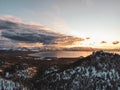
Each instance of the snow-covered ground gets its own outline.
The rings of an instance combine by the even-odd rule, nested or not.
[[[56,66],[53,66],[47,69],[43,75],[42,78],[36,83],[41,83],[39,82],[44,81],[45,85],[44,84],[40,85],[43,90],[45,89],[46,90],[119,90],[120,88],[120,66],[119,68],[120,62],[120,56],[115,54],[113,54],[105,53],[101,51],[96,51],[98,52],[95,52],[91,55],[90,56],[80,60],[80,61],[77,62],[72,64],[65,68],[60,68]]]
[[[17,82],[13,82],[13,81],[0,78],[0,90],[28,90],[28,88],[23,86],[23,85]]]
[[[120,90],[120,55],[108,53],[101,51],[98,51],[94,52],[90,55],[86,57],[80,58],[75,62],[73,63],[62,65],[53,65],[49,67],[46,67],[43,69],[31,66],[30,66],[27,64],[17,63],[19,64],[12,65],[3,70],[4,73],[0,75],[2,75],[2,77],[0,79],[0,90],[4,89],[5,90],[48,90]]]

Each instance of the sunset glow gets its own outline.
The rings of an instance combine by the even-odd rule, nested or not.
[[[7,20],[15,23],[19,23],[27,25],[25,27],[21,25],[21,28],[19,24],[17,28],[17,29],[21,29],[12,33],[13,32],[5,31],[0,31],[2,34],[0,35],[4,34],[6,38],[14,38],[10,36],[6,36],[6,34],[14,35],[14,36],[18,34],[19,32],[21,36],[23,31],[24,35],[28,38],[25,40],[31,40],[26,36],[29,34],[35,33],[31,39],[34,41],[36,38],[36,40],[33,44],[33,42],[28,43],[24,42],[21,42],[17,43],[18,46],[23,47],[40,47],[44,45],[51,45],[61,47],[84,47],[115,48],[119,48],[120,46],[120,9],[119,11],[120,5],[119,6],[120,2],[119,0],[69,0],[60,1],[62,0],[54,0],[48,1],[50,0],[45,1],[41,0],[36,0],[36,2],[33,2],[33,0],[29,0],[28,4],[28,0],[24,1],[17,1],[11,2],[8,0],[8,3],[3,0],[1,0],[0,3],[0,12],[1,10],[0,16],[0,20]],[[42,35],[46,36],[43,38],[45,42],[44,44],[43,41],[39,35],[43,34]],[[69,36],[73,37],[73,38],[67,37],[65,38],[61,37],[62,35]],[[77,37],[85,40],[80,40],[80,41],[74,38],[74,37]],[[50,41],[48,40],[47,35],[51,36],[50,37]],[[40,33],[39,34],[39,30],[44,30]],[[11,47],[15,46],[12,43]],[[7,42],[6,40],[4,43]],[[57,35],[54,34],[57,33]],[[18,11],[19,8],[19,13]],[[29,31],[30,28],[30,33]]]
[[[40,47],[44,45],[41,43],[28,43],[30,44],[26,43],[19,43],[18,46],[21,47],[29,48],[36,47]]]

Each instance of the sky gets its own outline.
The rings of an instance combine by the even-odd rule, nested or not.
[[[25,22],[23,23],[32,24],[42,25],[50,29],[55,32],[59,32],[68,35],[73,35],[78,37],[82,37],[84,38],[89,37],[90,39],[82,43],[84,45],[95,45],[92,43],[96,43],[97,46],[104,44],[103,46],[116,45],[114,42],[120,42],[120,0],[0,0],[0,17],[9,16],[17,17],[21,19]],[[118,45],[116,46],[120,46],[120,44],[116,44]]]

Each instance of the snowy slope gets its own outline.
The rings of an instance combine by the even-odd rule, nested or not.
[[[45,69],[44,74],[40,75],[40,74],[35,78],[38,80],[34,81],[35,87],[37,87],[37,89],[46,90],[118,90],[120,87],[120,55],[105,53],[101,51],[96,51],[98,52],[95,52],[91,55],[85,58],[81,59],[74,63],[67,66],[62,67],[62,68],[58,66],[54,66],[50,67],[46,70]],[[40,71],[39,73],[41,73]]]
[[[18,90],[23,90],[24,88],[30,90],[119,90],[120,88],[120,55],[108,53],[101,51],[97,51],[95,52],[94,52],[90,55],[86,57],[83,57],[77,60],[76,62],[69,64],[59,65],[61,64],[53,65],[49,66],[51,67],[45,66],[43,66],[43,69],[38,67],[29,66],[28,64],[22,63],[18,63],[4,68],[1,74],[0,83],[0,87],[9,88],[13,89],[14,90],[13,88],[23,88]],[[5,62],[1,60],[1,67],[4,67],[6,62]],[[62,63],[62,58],[61,61]]]

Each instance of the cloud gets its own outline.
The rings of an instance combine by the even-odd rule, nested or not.
[[[72,45],[76,43],[77,42],[84,41],[82,40],[84,39],[75,37],[71,36],[68,36],[61,34],[57,32],[49,31],[49,29],[41,25],[42,26],[37,25],[25,24],[21,22],[22,23],[18,23],[16,19],[13,20],[13,18],[10,22],[10,20],[5,18],[1,18],[0,21],[0,37],[1,37],[9,39],[11,43],[12,43],[21,47],[38,47],[38,46],[40,47],[44,45],[48,45],[48,46],[52,45],[63,46]],[[60,25],[61,29],[63,28],[65,28]],[[59,22],[58,25],[59,27]],[[0,39],[1,41],[1,38]]]
[[[118,42],[120,41],[115,41],[111,43],[115,45],[120,43]]]
[[[101,41],[101,45],[102,44],[108,43],[105,41]]]
[[[65,37],[58,38],[58,39],[54,41],[54,44],[61,46],[65,46],[74,45],[78,42],[84,41],[84,39],[71,36],[63,36]]]
[[[1,36],[7,38],[18,42],[18,41],[22,42],[33,43],[39,42],[40,43],[47,44],[51,44],[54,40],[58,38],[60,34],[52,32],[49,31],[44,28],[43,27],[43,26],[30,25],[28,24],[20,23],[13,21],[15,22],[10,21],[9,19],[9,22],[7,18],[7,21],[5,17],[4,20],[2,17],[0,20],[0,24]]]
[[[15,16],[10,15],[7,15],[0,17],[0,20],[7,20],[8,21],[21,23],[23,22],[23,20]]]
[[[49,24],[48,28],[49,27],[55,31],[68,35],[68,31],[70,36],[70,34],[73,35],[73,31],[75,31],[70,28],[65,20],[61,18],[56,18]]]
[[[43,46],[43,43],[37,43],[39,42],[35,43],[19,43],[17,44],[19,48],[20,47],[24,47],[28,48],[35,47],[39,47]]]
[[[86,37],[87,40],[91,39],[89,38],[91,37]]]
[[[14,29],[6,30],[2,31],[2,36],[8,38],[12,40],[23,42],[32,43],[41,42],[45,44],[51,44],[54,40],[58,38],[57,34],[55,34],[51,35],[53,34],[42,30],[38,30],[40,31],[34,29],[28,30],[26,29],[28,28],[19,28],[21,29],[16,29],[12,30]]]
[[[41,26],[43,26],[38,23],[31,21],[30,20],[29,25]]]

